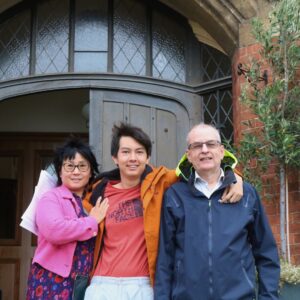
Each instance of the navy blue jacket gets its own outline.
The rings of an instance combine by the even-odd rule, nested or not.
[[[249,183],[244,183],[244,195],[240,202],[232,204],[223,204],[218,201],[226,187],[235,181],[233,171],[227,171],[221,187],[208,198],[194,187],[194,175],[190,176],[188,182],[181,181],[171,186],[165,194],[162,210],[159,247],[154,290],[155,300],[171,300],[250,300],[255,299],[256,273],[257,269],[258,293],[258,300],[278,299],[278,288],[280,269],[277,247],[260,200],[256,191]]]

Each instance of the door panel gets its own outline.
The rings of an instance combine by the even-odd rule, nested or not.
[[[111,130],[114,123],[122,121],[128,122],[142,128],[151,138],[153,148],[150,162],[154,165],[164,165],[170,168],[175,168],[178,161],[185,150],[186,145],[185,138],[190,125],[188,112],[183,105],[177,102],[159,97],[123,92],[93,91],[90,101],[90,113],[93,117],[90,123],[90,142],[93,146],[98,160],[100,162],[102,171],[111,169],[115,167],[111,159],[110,150]]]
[[[162,110],[157,110],[156,118],[156,122],[161,129],[156,131],[156,143],[157,147],[156,154],[156,159],[159,163],[170,167],[174,169],[178,161],[177,145],[176,144],[178,138],[176,134],[177,130],[176,129],[176,123],[177,119],[175,114]],[[181,136],[182,143],[184,143]]]
[[[20,259],[2,259],[1,257],[0,262],[0,281],[1,293],[0,295],[2,296],[1,300],[10,299],[19,299],[19,292],[20,264]]]

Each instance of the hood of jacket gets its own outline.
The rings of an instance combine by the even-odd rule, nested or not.
[[[177,166],[175,171],[177,176],[181,178],[180,179],[184,181],[188,181],[191,176],[194,172],[194,169],[192,165],[188,160],[186,153],[181,157],[181,158]],[[230,152],[225,149],[224,156],[221,166],[225,173],[228,170],[234,170],[238,162],[237,158]]]

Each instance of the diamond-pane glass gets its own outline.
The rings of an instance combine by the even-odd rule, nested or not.
[[[204,82],[217,79],[220,78],[231,75],[231,63],[229,57],[217,50],[207,45],[203,44],[201,46],[201,52],[202,64],[203,80]]]
[[[145,6],[141,1],[133,0],[114,0],[113,33],[113,71],[116,73],[124,73],[142,75],[146,75],[146,11]]]
[[[14,16],[10,19],[6,20],[4,23],[0,24],[0,80],[7,80],[11,79],[25,76],[29,75],[29,67],[30,45],[30,13],[28,9]]]
[[[184,45],[185,41],[185,30],[180,23],[176,23],[176,20],[170,18],[170,17],[159,12],[153,12],[153,39],[152,43],[153,59],[153,77],[180,82],[185,82],[185,49]]]
[[[36,49],[36,74],[67,72],[68,70],[69,33],[69,1],[52,0],[43,2],[38,5],[37,16],[37,26]]]
[[[221,134],[222,140],[226,140],[233,144],[233,125],[232,102],[232,98],[231,89],[225,89],[221,90],[217,90],[212,93],[203,95],[204,111],[204,122],[213,124],[220,130]]]

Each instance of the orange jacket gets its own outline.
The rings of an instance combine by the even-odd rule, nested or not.
[[[143,204],[144,218],[144,229],[147,252],[149,269],[151,283],[153,286],[155,272],[158,248],[160,220],[162,201],[165,190],[172,184],[177,181],[178,178],[175,173],[175,170],[170,170],[163,166],[156,168],[147,166],[145,172],[141,185],[141,199]],[[101,247],[103,239],[104,226],[104,222],[99,223],[99,231],[96,239],[96,243],[94,253],[94,263],[92,273],[93,275],[95,268],[100,256]],[[90,202],[92,193],[88,193],[83,202],[85,209],[89,212],[93,206]],[[111,172],[107,172],[102,175],[102,179],[98,180],[93,186],[93,191],[97,191],[97,186],[106,178],[110,179],[109,176]],[[118,174],[117,170],[113,170],[114,175]],[[100,195],[99,193],[96,197],[97,199]],[[115,176],[113,179],[117,179]]]

